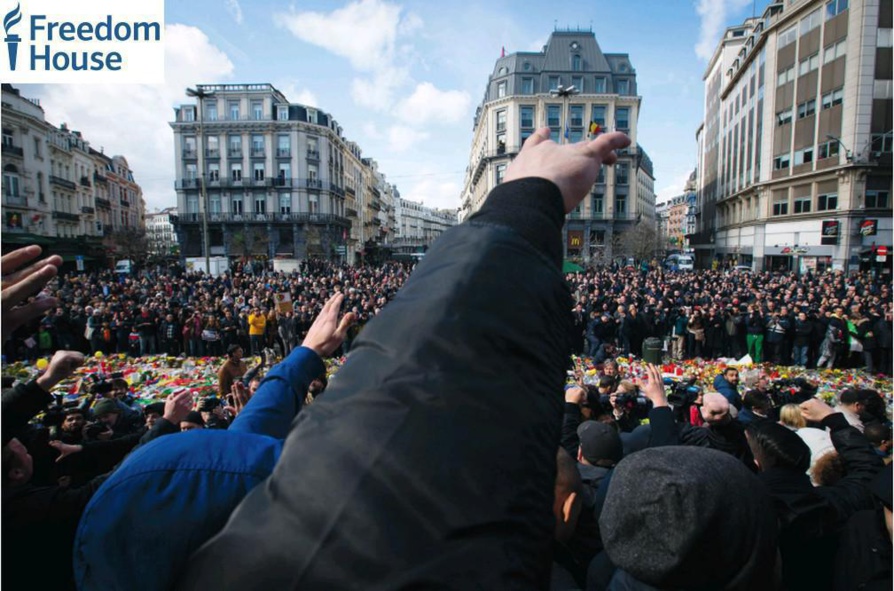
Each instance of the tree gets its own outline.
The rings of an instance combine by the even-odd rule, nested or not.
[[[632,228],[618,235],[620,240],[622,253],[616,252],[615,256],[619,256],[622,254],[626,256],[632,256],[638,260],[650,260],[656,255],[658,235],[653,225],[650,220],[641,218]]]
[[[110,235],[111,241],[116,247],[116,256],[119,260],[126,259],[133,261],[137,265],[144,263],[148,259],[149,243],[147,235],[144,229],[125,227],[113,231]]]

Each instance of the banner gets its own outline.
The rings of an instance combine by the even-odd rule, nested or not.
[[[291,296],[289,292],[275,294],[276,305],[277,311],[283,314],[287,312],[293,312],[293,305],[291,300]]]
[[[860,225],[860,234],[865,237],[866,236],[873,236],[877,235],[877,231],[878,219],[864,219]]]
[[[840,222],[836,220],[824,220],[822,222],[821,245],[834,245],[838,244],[839,233],[840,231]]]

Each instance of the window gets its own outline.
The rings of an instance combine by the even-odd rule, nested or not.
[[[548,90],[550,91],[557,90],[560,84],[560,78],[557,76],[549,76],[548,81]]]
[[[829,141],[818,146],[818,159],[823,159],[839,155],[839,143],[836,141]]]
[[[774,158],[774,170],[788,169],[790,165],[790,154],[784,154]]]
[[[594,92],[598,94],[604,94],[606,91],[606,79],[603,77],[595,77]]]
[[[14,146],[14,140],[12,130],[8,128],[2,128],[2,146]]]
[[[495,184],[498,185],[502,183],[504,178],[507,166],[506,164],[497,164],[495,171]]]
[[[547,125],[551,128],[560,128],[561,105],[547,105]]]
[[[241,136],[235,135],[228,136],[229,154],[230,157],[241,157],[242,151],[242,140]]]
[[[616,109],[615,124],[617,130],[627,132],[629,129],[629,107],[619,107]]]
[[[793,205],[793,211],[795,214],[802,213],[808,213],[811,211],[812,199],[808,194],[807,196],[795,197]]]
[[[830,19],[836,16],[848,8],[848,0],[830,0],[826,5],[826,20]]]
[[[888,153],[892,152],[892,135],[890,131],[886,133],[873,133],[871,136],[871,151],[879,153]]]
[[[251,138],[251,156],[263,156],[265,151],[264,150],[264,137],[260,135],[253,135]]]
[[[235,163],[231,165],[231,181],[236,182],[242,182],[242,167],[241,163]]]
[[[197,164],[191,163],[186,165],[185,170],[185,178],[188,180],[193,180],[197,179]],[[117,197],[114,184],[112,190],[112,198]]]
[[[794,69],[794,65],[785,70],[778,73],[777,86],[780,86],[786,83],[794,80],[795,74]]]
[[[278,135],[277,157],[290,157],[290,135]]]
[[[593,215],[601,217],[604,212],[604,194],[592,194],[591,208]]]
[[[812,115],[815,113],[815,106],[816,102],[814,98],[807,101],[798,105],[797,109],[798,111],[798,119],[802,119]]]
[[[777,122],[779,126],[786,124],[791,123],[793,114],[793,112],[791,108],[783,110],[777,113]]]
[[[217,163],[210,163],[208,169],[208,177],[210,182],[218,182],[220,179],[220,165]]]
[[[583,129],[570,129],[567,136],[570,143],[574,143],[579,142],[583,139]]]
[[[582,60],[580,55],[574,54],[571,61],[572,69],[574,71],[582,71]]]
[[[520,106],[520,128],[531,129],[534,127],[534,106]]]
[[[289,120],[289,110],[288,106],[277,106],[277,119],[280,121],[285,121]]]
[[[629,80],[622,79],[617,81],[617,94],[622,95],[629,95]]]
[[[235,215],[242,215],[243,211],[243,204],[242,195],[233,196],[231,201],[232,213]]]
[[[35,136],[34,141],[34,156],[39,159],[42,158],[41,149],[41,138]]]
[[[219,194],[209,196],[209,210],[211,214],[216,215],[221,213],[221,198]]]
[[[570,123],[571,127],[583,127],[583,117],[584,105],[569,105]]]
[[[497,154],[504,154],[506,151],[506,135],[502,133],[496,136]]]
[[[7,165],[4,169],[3,177],[4,187],[4,194],[7,198],[17,200],[21,199],[20,186],[19,178],[17,168],[12,165]]]
[[[838,89],[830,92],[822,96],[822,108],[823,110],[831,108],[837,105],[842,104],[843,100],[843,87]]]
[[[215,158],[219,157],[220,153],[219,144],[219,137],[215,135],[213,136],[208,136],[206,139],[206,156],[210,157]]]
[[[803,35],[816,28],[821,24],[821,10],[818,8],[801,20],[800,25],[800,35]]]
[[[595,180],[596,184],[604,184],[605,182],[605,168],[602,164],[600,166],[596,181]]]
[[[195,109],[194,107],[185,107],[183,110],[183,121],[192,122],[196,120]]]
[[[882,190],[866,190],[865,197],[865,208],[888,208],[889,198],[889,192]]]
[[[534,82],[533,78],[529,77],[523,77],[522,80],[522,94],[527,95],[534,95]]]
[[[626,208],[627,200],[627,195],[616,195],[615,203],[616,207],[616,215],[620,217],[626,215],[627,211],[627,206]]]
[[[877,28],[877,48],[890,48],[894,43],[894,35],[892,35],[894,29],[890,28]]]
[[[615,166],[616,185],[624,186],[629,184],[629,172],[628,163],[624,162],[619,162]]]
[[[255,163],[253,166],[253,180],[257,182],[262,182],[265,177],[265,165],[262,163]]]
[[[794,156],[794,165],[798,165],[810,163],[813,161],[813,148],[811,147],[795,151]]]
[[[573,87],[577,90],[582,93],[584,92],[584,84],[582,76],[573,76],[571,80]]]
[[[776,216],[787,215],[788,213],[788,197],[781,197],[774,200],[772,208],[772,215]]]
[[[804,59],[804,60],[799,63],[799,76],[805,75],[811,71],[816,70],[819,65],[819,55],[818,53]]]
[[[204,110],[203,115],[206,120],[211,121],[217,121],[219,117],[218,114],[217,101],[205,101],[203,108]]]
[[[254,120],[263,120],[263,103],[260,101],[252,101],[252,112]]]
[[[798,30],[796,25],[794,25],[779,34],[777,44],[777,48],[780,49],[790,44],[795,42],[797,38],[797,32]]]
[[[286,163],[280,163],[277,178],[279,180],[280,184],[284,184],[286,180],[291,178],[291,168],[290,163],[284,162]]]
[[[229,120],[239,120],[240,116],[239,101],[233,101],[228,104],[229,114]]]
[[[254,214],[266,214],[266,195],[256,195],[254,199]]]
[[[832,45],[826,46],[823,51],[823,64],[827,64],[836,59],[845,55],[846,51],[846,40],[842,40]]]
[[[597,123],[601,128],[605,128],[606,112],[606,106],[602,105],[593,105],[592,110],[592,114],[591,121]]]
[[[817,199],[817,211],[836,210],[837,208],[837,193],[832,193],[828,194],[819,195]]]
[[[591,245],[601,246],[605,246],[605,230],[592,230],[590,236],[590,241]]]
[[[506,116],[507,114],[505,110],[501,110],[496,113],[496,130],[499,132],[505,131],[506,127]]]
[[[193,136],[185,136],[183,139],[184,148],[183,149],[184,153],[184,157],[189,158],[195,158],[197,154],[196,142],[196,138]]]
[[[280,211],[281,214],[291,214],[291,195],[287,193],[279,195]]]
[[[189,195],[187,199],[187,211],[189,214],[196,215],[198,214],[198,197],[193,195]]]
[[[506,81],[500,81],[497,85],[497,98],[502,98],[506,96],[506,88],[507,84]]]

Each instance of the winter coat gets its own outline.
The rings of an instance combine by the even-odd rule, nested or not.
[[[484,589],[545,587],[549,580],[554,525],[553,506],[556,460],[563,406],[561,397],[543,394],[562,391],[569,354],[572,300],[561,271],[561,230],[564,220],[563,200],[556,185],[536,177],[499,184],[476,215],[440,236],[395,298],[369,322],[353,344],[350,356],[324,394],[295,422],[273,477],[246,497],[222,531],[191,558],[177,589],[382,588],[476,587]],[[511,396],[492,396],[495,375]],[[514,305],[505,305],[505,293],[514,293]]]
[[[742,408],[742,400],[737,387],[730,383],[722,373],[716,376],[713,382],[714,390],[721,394],[738,410]]]

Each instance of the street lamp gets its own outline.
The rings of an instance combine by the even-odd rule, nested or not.
[[[198,163],[200,183],[200,193],[202,205],[203,241],[203,248],[206,266],[206,274],[210,276],[210,242],[208,224],[208,206],[204,175],[204,146],[203,123],[203,100],[214,95],[214,90],[205,91],[199,84],[196,89],[186,88],[186,95],[197,99],[198,109],[198,130],[199,134]]]
[[[846,144],[838,137],[834,136],[828,133],[825,138],[836,141],[839,145],[839,146],[845,150],[846,161],[850,163],[853,159],[851,150],[847,148]]]

